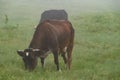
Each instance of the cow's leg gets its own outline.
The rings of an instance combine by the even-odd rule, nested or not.
[[[44,69],[44,58],[41,58],[42,69],[43,67]]]
[[[63,58],[65,64],[65,68],[67,68],[67,62],[66,53],[62,53],[62,55],[61,55]]]
[[[57,70],[59,70],[59,65],[58,54],[58,50],[54,51],[53,50],[54,59],[55,65],[56,63]]]
[[[69,70],[70,70],[71,66],[72,58],[72,53],[74,41],[74,30],[72,30],[72,32],[70,42],[68,45],[67,52],[67,60],[68,58],[67,62]]]
[[[66,53],[67,47],[64,48],[59,51],[61,51],[61,55],[63,58],[65,65],[67,62]]]
[[[65,65],[67,63],[66,52],[62,52],[61,57],[62,55]]]
[[[68,59],[67,57],[68,61],[67,59],[68,68],[70,71],[72,59],[72,55],[73,45],[71,42],[70,45],[68,47],[67,51],[67,55]]]

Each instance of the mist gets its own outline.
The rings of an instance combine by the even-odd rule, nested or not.
[[[27,18],[34,20],[32,21],[37,20],[37,21],[39,20],[41,15],[45,10],[56,9],[62,9],[66,10],[66,11],[68,14],[73,16],[77,14],[78,16],[78,14],[94,12],[113,12],[120,11],[120,0],[0,0],[0,14],[1,18],[5,19],[4,18],[3,15],[8,15],[9,18],[14,21],[16,20],[16,18],[24,20],[29,19]]]
[[[11,9],[9,10],[13,9],[17,9],[16,8],[20,9],[27,8],[31,9],[31,8],[43,10],[52,9],[63,9],[74,12],[77,11],[84,12],[88,12],[103,11],[114,11],[118,10],[116,11],[120,10],[120,1],[118,0],[30,0],[32,1],[28,0],[0,0],[0,4],[1,2],[2,4],[0,7],[1,8],[6,10]]]

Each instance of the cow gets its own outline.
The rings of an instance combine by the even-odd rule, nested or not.
[[[35,68],[37,64],[37,58],[40,58],[41,60],[42,67],[44,67],[44,61],[47,56],[49,51],[51,51],[52,54],[53,52],[54,59],[55,65],[56,63],[57,70],[60,70],[59,66],[59,62],[58,57],[60,54],[63,58],[64,62],[67,66],[67,67],[70,71],[72,58],[72,53],[74,42],[74,30],[71,23],[69,21],[65,20],[45,20],[47,21],[43,21],[43,22],[38,24],[33,36],[33,37],[28,48],[24,50],[18,50],[17,52],[22,58],[25,65],[25,68],[31,71],[33,71]]]

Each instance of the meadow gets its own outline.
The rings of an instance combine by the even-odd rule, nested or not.
[[[120,11],[116,11],[88,12],[82,12],[78,11],[77,13],[74,13],[74,8],[70,9],[70,8],[65,9],[70,13],[69,15],[69,19],[72,23],[75,30],[75,37],[73,55],[72,68],[70,71],[65,69],[65,66],[61,57],[59,57],[60,65],[62,72],[58,72],[56,71],[56,67],[53,61],[53,55],[51,54],[46,58],[45,63],[45,69],[42,69],[39,58],[38,61],[39,61],[37,66],[33,72],[30,72],[24,69],[24,65],[21,58],[17,53],[16,51],[19,50],[27,48],[32,38],[34,31],[34,26],[37,25],[40,19],[40,15],[46,8],[42,6],[44,5],[40,5],[40,7],[36,7],[32,0],[31,4],[29,7],[27,1],[23,3],[21,2],[25,0],[18,1],[12,0],[16,3],[12,3],[12,1],[7,2],[7,0],[3,1],[4,0],[0,0],[1,1],[0,10],[0,63],[0,80],[120,80]],[[69,6],[66,6],[64,3],[64,8]],[[49,2],[45,4],[46,5],[50,2],[47,0]],[[36,1],[37,5],[39,4]],[[7,5],[9,3],[8,7]]]

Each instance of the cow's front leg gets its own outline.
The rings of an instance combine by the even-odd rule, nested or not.
[[[58,72],[59,70],[59,64],[58,55],[58,51],[55,51],[53,52],[54,56],[54,61],[56,65]]]
[[[44,69],[44,58],[41,58],[42,69],[43,67]]]

